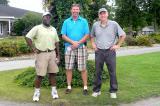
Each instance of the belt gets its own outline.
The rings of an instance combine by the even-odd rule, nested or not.
[[[97,48],[99,49],[97,50],[106,51],[110,50],[110,48],[108,49],[101,49]]]
[[[48,49],[45,51],[38,50],[38,53],[47,52],[51,52],[55,50],[50,50]]]

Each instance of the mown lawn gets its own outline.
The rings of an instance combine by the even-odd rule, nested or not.
[[[73,92],[72,93],[67,95],[64,93],[65,89],[58,89],[58,94],[59,92],[60,99],[54,100],[52,100],[50,93],[50,88],[42,88],[41,91],[41,97],[39,103],[47,104],[51,104],[54,106],[105,106],[109,105],[116,106],[119,104],[123,103],[127,103],[138,100],[154,96],[160,96],[160,52],[156,52],[158,53],[153,53],[140,55],[130,56],[118,57],[117,60],[117,76],[119,84],[119,86],[118,99],[111,99],[110,100],[108,91],[109,87],[109,83],[108,81],[103,83],[102,90],[102,95],[96,98],[95,98],[91,96],[92,91],[92,87],[89,87],[90,91],[90,95],[88,96],[83,96],[82,93],[82,88],[73,88]],[[29,88],[16,85],[17,84],[13,82],[14,77],[18,74],[25,70],[22,69],[20,70],[14,70],[10,71],[0,72],[0,98],[1,100],[5,100],[23,102],[32,102],[33,88]]]

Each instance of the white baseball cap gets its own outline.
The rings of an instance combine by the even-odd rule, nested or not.
[[[45,13],[44,11],[43,16],[49,15],[52,16],[52,14],[48,11],[46,12]]]

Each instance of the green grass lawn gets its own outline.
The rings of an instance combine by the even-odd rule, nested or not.
[[[116,106],[122,103],[126,103],[142,99],[154,96],[160,96],[160,52],[155,53],[145,54],[141,55],[131,56],[118,57],[117,60],[117,76],[119,84],[118,99],[111,99],[110,100],[108,91],[109,87],[109,83],[108,81],[104,83],[103,84],[102,89],[102,93],[99,97],[95,98],[91,96],[92,91],[92,87],[89,87],[90,91],[90,95],[88,96],[83,96],[82,93],[82,88],[73,88],[73,92],[72,93],[67,95],[64,93],[65,89],[58,89],[58,94],[59,92],[60,99],[54,100],[52,100],[50,93],[50,88],[41,88],[41,97],[39,103],[50,104],[55,104],[52,106],[58,106],[61,104],[66,104],[61,106],[104,106],[109,105]],[[6,100],[22,102],[32,102],[33,88],[29,88],[16,85],[13,81],[14,77],[18,74],[22,72],[24,70],[14,70],[12,71],[0,72],[0,99],[2,100]]]

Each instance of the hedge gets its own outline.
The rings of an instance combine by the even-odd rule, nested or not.
[[[35,74],[36,76],[35,72],[35,68],[31,67],[27,68],[26,70],[15,77],[14,82],[16,82],[18,85],[30,87],[34,87],[34,84]],[[66,83],[66,76],[65,69],[61,67],[59,67],[59,71],[56,78],[57,82],[57,87],[59,88],[63,88],[67,86]],[[88,80],[88,86],[91,86],[93,84],[95,73],[95,65],[94,61],[88,61],[87,64]],[[81,87],[83,85],[80,72],[76,69],[73,71],[73,73],[72,86],[75,87]],[[48,79],[48,75],[46,75],[42,81],[41,86],[46,87],[48,87],[50,85]],[[102,74],[102,80],[104,81],[108,79],[109,78],[108,73],[108,72],[105,67]]]

